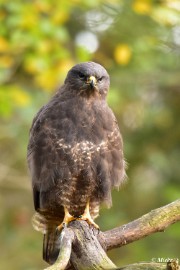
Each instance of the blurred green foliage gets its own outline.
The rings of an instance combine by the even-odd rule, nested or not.
[[[179,117],[180,105],[180,4],[178,0],[95,0],[57,0],[12,1],[0,0],[0,117],[0,143],[0,203],[1,207],[0,216],[1,223],[0,240],[0,269],[36,270],[41,269],[46,265],[41,259],[42,236],[31,228],[31,217],[33,213],[32,196],[26,162],[26,151],[29,129],[34,115],[42,105],[46,103],[57,87],[62,84],[66,74],[70,67],[78,62],[92,60],[100,63],[109,71],[111,78],[111,88],[108,98],[108,102],[117,116],[124,139],[125,154],[128,164],[128,181],[119,192],[113,191],[113,208],[109,210],[103,208],[97,221],[104,230],[126,223],[153,209],[177,199],[180,195],[179,139],[180,135]],[[163,234],[152,235],[142,240],[117,250],[111,251],[110,255],[117,265],[121,265],[141,261],[149,261],[153,258],[173,258],[179,256],[179,244],[180,228],[179,224],[175,224]]]

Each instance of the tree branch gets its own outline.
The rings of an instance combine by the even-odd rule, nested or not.
[[[84,221],[75,220],[69,224],[69,227],[64,229],[61,234],[61,246],[59,255],[57,261],[51,266],[43,270],[64,270],[68,264],[70,258],[71,265],[71,269],[85,270],[84,269],[88,270],[97,269],[95,270],[109,269],[113,270],[117,268],[110,259],[109,259],[104,250],[101,246],[96,236],[99,231],[93,227],[89,227],[88,222]],[[63,233],[63,238],[62,236]]]
[[[84,221],[76,220],[70,223],[68,227],[63,230],[60,236],[61,237],[60,252],[57,260],[54,265],[50,266],[45,270],[60,270],[69,269],[87,270],[118,269],[108,257],[105,251],[114,248],[122,246],[145,237],[153,233],[163,231],[170,225],[180,220],[180,200],[178,200],[166,206],[154,210],[138,219],[120,227],[104,232],[100,232],[93,227],[91,227]],[[167,269],[178,269],[178,264],[176,262],[177,268],[170,268],[172,265],[161,264],[152,262],[150,263],[139,263],[119,268],[119,270],[128,270],[153,269],[151,270],[160,269],[164,270]]]
[[[168,226],[176,222],[180,221],[180,199],[160,208],[156,209],[129,223],[125,225],[104,232],[100,232],[98,238],[100,242],[104,249],[108,250],[122,246],[130,243],[145,237],[153,233],[159,232],[163,232]]]
[[[121,268],[117,269],[118,270],[149,270],[178,270],[180,269],[178,264],[178,260],[177,259],[173,259],[175,260],[169,261],[166,263],[155,263],[153,262],[149,263],[145,262],[141,263],[137,263],[125,266]]]
[[[72,247],[72,243],[74,239],[74,232],[69,228],[64,228],[60,236],[61,237],[60,246],[60,252],[57,261],[51,266],[43,270],[64,270],[68,264],[70,259]]]

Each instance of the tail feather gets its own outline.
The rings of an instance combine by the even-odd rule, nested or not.
[[[60,236],[58,232],[56,230],[56,226],[51,226],[50,230],[49,228],[46,234],[44,234],[43,245],[43,259],[50,264],[53,264],[56,260],[59,254],[60,246]]]
[[[43,258],[47,263],[52,264],[55,262],[58,256],[60,248],[60,233],[56,230],[57,226],[61,223],[61,220],[52,216],[48,216],[48,214],[44,213],[43,214],[36,212],[33,216],[32,220],[32,224],[34,228],[36,231],[40,231],[44,236],[43,243]]]

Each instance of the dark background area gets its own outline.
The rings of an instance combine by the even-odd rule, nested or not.
[[[0,133],[0,226],[0,269],[35,270],[41,269],[47,265],[42,260],[42,235],[34,230],[31,225],[31,218],[34,212],[33,208],[30,179],[26,163],[26,152],[29,129],[34,116],[41,106],[47,102],[54,92],[63,82],[67,72],[73,65],[79,62],[91,60],[102,64],[109,72],[111,79],[111,87],[108,97],[108,102],[117,117],[124,140],[124,149],[128,167],[127,171],[128,181],[119,191],[113,191],[113,207],[109,209],[102,208],[100,215],[96,222],[100,225],[101,230],[106,230],[129,222],[154,209],[169,203],[180,197],[180,158],[179,149],[180,127],[179,123],[180,101],[180,2],[173,0],[160,1],[142,0],[115,0],[111,1],[87,0],[57,1],[53,0],[19,1],[8,1],[2,0],[0,6]],[[141,261],[150,261],[154,258],[178,258],[179,254],[180,232],[180,224],[174,224],[163,233],[155,234],[132,244],[110,252],[109,255],[118,266]]]

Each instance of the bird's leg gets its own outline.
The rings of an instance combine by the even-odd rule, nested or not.
[[[99,229],[99,227],[93,220],[90,214],[89,207],[89,199],[86,205],[86,207],[84,211],[83,215],[82,215],[77,219],[82,220],[84,220],[88,222],[88,224],[92,225],[97,229]]]
[[[68,209],[64,206],[64,213],[65,213],[63,221],[57,228],[58,231],[59,229],[59,231],[63,228],[67,226],[69,222],[70,223],[72,221],[78,219],[76,218],[69,213]]]

